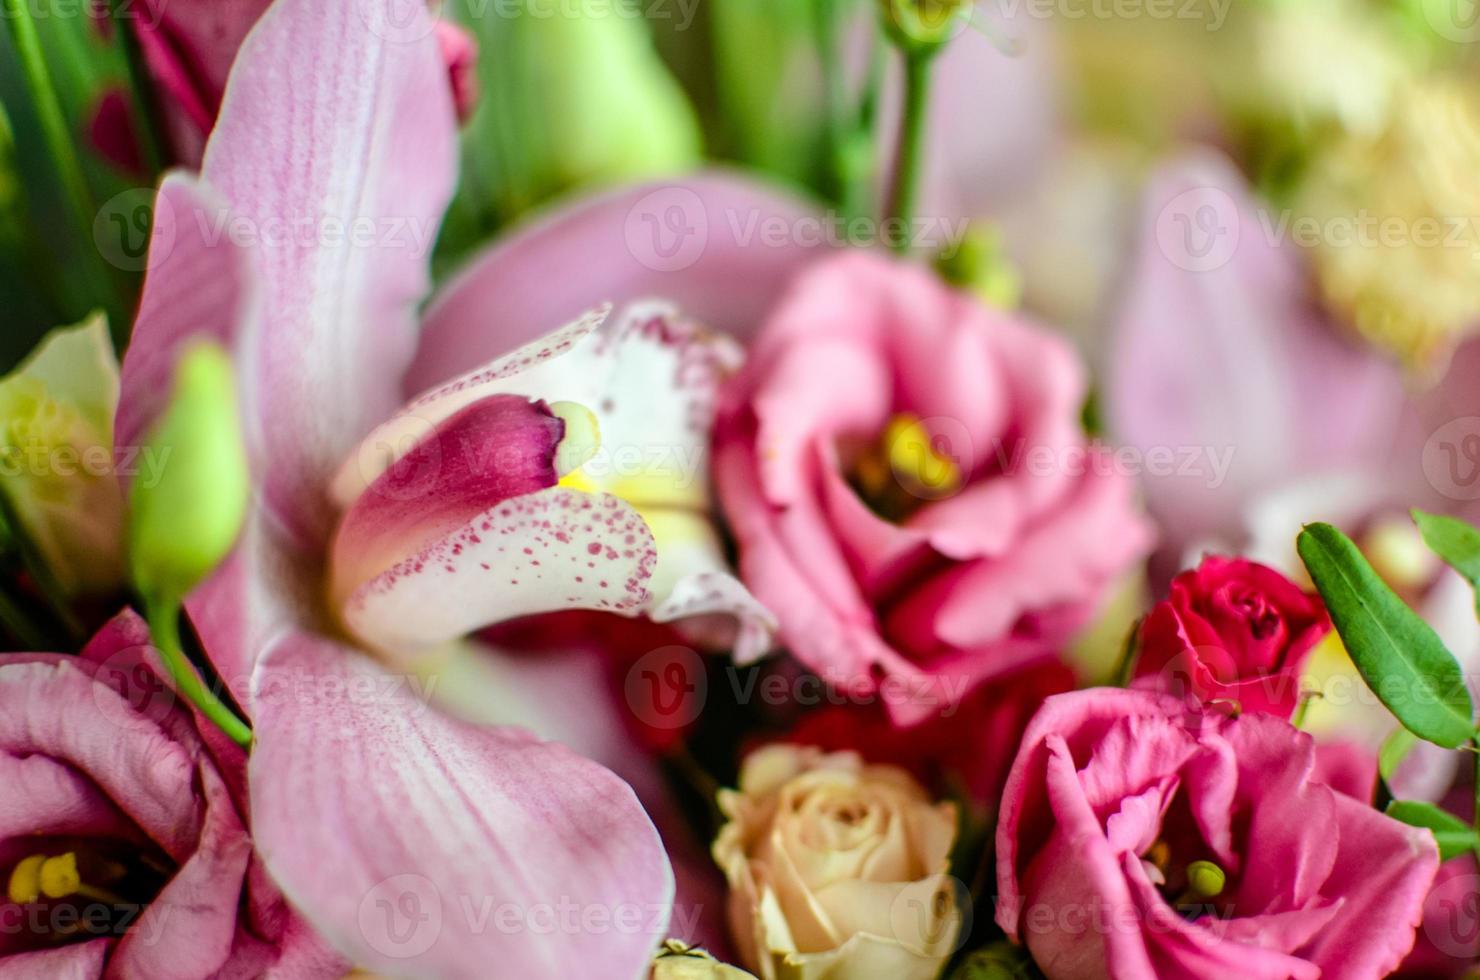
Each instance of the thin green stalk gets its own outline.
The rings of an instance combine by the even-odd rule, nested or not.
[[[251,728],[243,721],[204,684],[200,676],[183,651],[179,630],[180,606],[175,602],[162,602],[151,600],[146,602],[146,617],[154,643],[178,691],[200,709],[202,713],[238,744],[247,749],[252,743]]]
[[[935,51],[931,50],[903,49],[905,77],[904,107],[900,127],[892,182],[886,214],[889,219],[901,219],[908,223],[914,218],[924,155],[924,137],[928,112],[931,65]],[[903,254],[908,252],[910,237],[906,232],[893,243],[895,253]]]
[[[125,12],[129,0],[109,0],[109,13],[124,56],[126,73],[139,110],[139,124],[136,131],[139,136],[142,157],[147,173],[152,177],[164,166],[166,141],[163,118],[151,79],[146,69],[143,54],[137,38]]]
[[[843,159],[843,146],[849,131],[846,117],[849,113],[846,80],[840,60],[839,18],[837,0],[817,0],[814,8],[815,18],[814,32],[824,96],[823,134],[824,192],[830,200],[841,204],[846,178]]]
[[[21,69],[27,81],[44,138],[57,170],[57,175],[84,241],[91,241],[93,219],[95,212],[80,160],[41,48],[40,38],[26,0],[0,0]]]

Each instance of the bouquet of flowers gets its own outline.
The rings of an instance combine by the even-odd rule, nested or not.
[[[1480,26],[1443,0],[150,0],[0,1],[0,978],[682,980],[918,980],[1464,977],[1480,964],[1480,526],[1480,58]]]

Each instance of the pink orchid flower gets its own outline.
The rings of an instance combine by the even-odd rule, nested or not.
[[[702,425],[703,396],[664,373],[724,354],[677,321],[641,313],[599,333],[590,319],[499,365],[484,362],[594,301],[662,291],[683,301],[708,281],[725,283],[709,300],[755,291],[754,304],[796,264],[795,249],[781,248],[743,258],[718,240],[684,272],[685,288],[650,290],[621,229],[562,244],[564,218],[531,233],[519,254],[493,251],[433,306],[419,352],[414,308],[428,286],[427,248],[455,181],[454,112],[433,36],[413,29],[426,15],[415,0],[369,10],[308,0],[278,0],[241,46],[199,176],[169,174],[160,188],[145,291],[124,371],[116,438],[130,446],[157,412],[180,343],[204,330],[235,350],[257,486],[254,510],[233,557],[186,605],[206,650],[256,730],[248,769],[253,835],[268,872],[298,909],[351,962],[380,972],[450,977],[483,976],[492,961],[511,976],[640,975],[664,931],[674,883],[659,839],[628,786],[603,768],[515,729],[474,725],[434,710],[363,652],[366,644],[397,652],[506,616],[610,603],[632,614],[646,609],[665,560],[640,514],[653,505],[559,485],[566,422],[542,398],[546,382],[607,418],[606,397],[624,407],[633,391],[603,391],[614,376],[675,400],[650,407]],[[415,440],[386,454],[358,445],[383,420],[404,424],[402,379],[413,389],[473,373],[477,401],[456,402],[470,387],[439,386],[418,409],[425,417]],[[559,903],[608,928],[496,929],[484,913],[529,915]],[[789,208],[714,179],[685,191],[707,207],[768,214]],[[426,495],[398,501],[399,489],[435,447],[442,453]],[[603,220],[634,205],[611,197],[592,207]],[[518,461],[517,472],[480,470],[475,458]],[[368,224],[382,235],[368,242],[344,231]],[[576,369],[565,386],[555,365]],[[537,587],[509,581],[542,574]]]
[[[119,977],[177,978],[266,976],[286,980],[325,980],[342,976],[348,967],[287,904],[264,873],[247,831],[243,784],[246,755],[210,724],[201,722],[172,697],[151,651],[147,628],[138,616],[125,612],[109,622],[77,657],[35,654],[0,655],[0,777],[7,788],[0,829],[6,889],[0,908],[0,973],[15,980]]]

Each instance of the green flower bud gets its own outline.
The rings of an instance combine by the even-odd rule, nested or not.
[[[202,343],[187,350],[179,361],[172,400],[151,433],[145,451],[164,461],[155,480],[136,478],[131,491],[130,560],[134,583],[141,595],[152,602],[173,603],[183,598],[229,554],[246,516],[250,487],[246,454],[238,415],[232,364],[226,353],[214,344]]]
[[[109,338],[105,317],[95,315],[80,326],[54,330],[30,356],[0,382],[0,489],[16,535],[32,548],[62,594],[102,594],[123,585],[123,502],[113,465],[112,419],[119,395],[118,367]]]
[[[941,47],[954,36],[960,26],[961,17],[971,8],[971,0],[880,0],[883,24],[893,43],[906,50],[927,51]]]
[[[949,980],[1018,980],[1033,975],[1027,957],[1022,947],[1003,941],[972,952],[957,967]]]

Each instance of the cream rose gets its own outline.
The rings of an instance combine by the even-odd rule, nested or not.
[[[826,753],[814,747],[775,745],[752,752],[742,767],[739,790],[721,790],[718,803],[727,818],[712,851],[728,880],[730,925],[743,962],[765,980],[874,980],[932,980],[954,949],[962,920],[947,864],[957,828],[954,805],[933,802],[908,773],[892,766],[866,765],[854,752]]]

